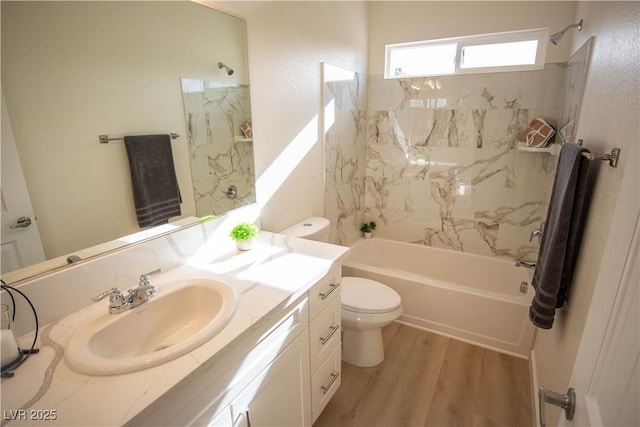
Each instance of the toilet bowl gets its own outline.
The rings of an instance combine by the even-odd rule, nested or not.
[[[341,282],[342,288],[342,307],[341,311],[343,334],[342,360],[350,364],[361,367],[369,367],[379,365],[384,359],[384,351],[382,337],[382,328],[397,319],[402,313],[402,305],[400,295],[389,287],[379,282],[369,279],[357,277],[343,277]]]
[[[389,287],[379,282],[370,279],[355,277],[343,277],[341,281],[341,293],[342,343],[342,360],[350,364],[361,367],[368,367],[377,365],[384,360],[384,352],[381,329],[395,320],[402,314],[402,305],[400,295]],[[326,242],[328,241],[330,223],[328,219],[319,217],[310,217],[279,232],[284,235]]]

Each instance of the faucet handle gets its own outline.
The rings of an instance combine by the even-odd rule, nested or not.
[[[163,270],[160,268],[157,269],[152,271],[141,275],[140,278],[139,286],[150,286],[149,277],[150,276],[161,272]]]
[[[93,302],[97,302],[103,299],[108,296],[110,296],[110,302],[122,302],[124,301],[124,297],[122,293],[119,288],[115,287],[114,287],[96,296],[91,299]]]
[[[537,229],[533,230],[530,236],[529,242],[531,242],[532,241],[534,237],[536,237],[540,238],[542,235],[543,234],[542,229]]]

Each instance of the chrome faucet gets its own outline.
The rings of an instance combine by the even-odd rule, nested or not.
[[[536,237],[541,238],[543,233],[541,229],[536,229],[534,230],[533,230],[530,236],[529,241],[530,242],[532,242],[533,238]]]
[[[150,283],[149,276],[160,272],[162,269],[158,269],[151,272],[141,275],[139,283],[137,287],[129,290],[126,296],[123,295],[119,288],[113,288],[102,293],[92,298],[92,302],[97,302],[108,296],[110,297],[109,304],[109,314],[118,314],[138,306],[146,302],[157,293],[157,289],[152,285]]]
[[[534,237],[538,237],[540,240],[543,234],[544,226],[545,225],[544,220],[541,224],[539,229],[536,229],[532,231],[530,235],[529,242],[533,242],[532,241]]]
[[[537,265],[537,263],[535,262],[520,260],[516,260],[515,266],[518,267],[522,267],[531,269],[535,269]]]

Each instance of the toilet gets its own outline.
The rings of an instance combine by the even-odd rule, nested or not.
[[[384,284],[374,280],[357,277],[342,277],[341,284],[341,317],[343,334],[342,339],[342,360],[350,364],[361,367],[369,367],[379,365],[384,359],[384,353],[382,337],[382,328],[397,319],[402,313],[402,306],[401,299],[398,293]],[[310,217],[281,231],[280,234],[324,242],[328,242],[329,228],[330,223],[328,219],[319,217]]]

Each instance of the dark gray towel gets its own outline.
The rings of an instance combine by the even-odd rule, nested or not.
[[[174,165],[169,135],[145,135],[141,136],[125,136],[125,144],[129,160],[137,219],[140,227],[144,227],[167,223],[169,218],[181,215],[180,205],[181,201]]]
[[[568,295],[580,243],[581,234],[587,209],[586,197],[589,173],[590,160],[580,154],[589,151],[576,144],[565,143],[561,150],[556,172],[536,268],[532,283],[536,291],[528,314],[534,325],[549,330],[554,323],[555,309],[563,306]]]

